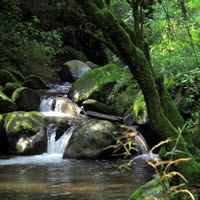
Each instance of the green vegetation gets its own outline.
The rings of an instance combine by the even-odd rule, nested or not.
[[[5,126],[6,132],[8,135],[23,134],[33,134],[37,133],[42,123],[44,123],[45,119],[45,117],[40,113],[35,111],[31,112],[26,112],[18,111],[20,112],[15,112],[9,113],[5,115]]]
[[[188,179],[190,185],[200,183],[196,179],[200,174],[199,162],[200,158],[200,141],[199,137],[200,129],[200,43],[200,0],[194,0],[154,0],[143,1],[137,0],[67,0],[55,1],[45,0],[41,1],[9,0],[1,0],[0,6],[0,113],[6,113],[18,110],[37,110],[40,103],[39,96],[31,89],[41,89],[46,88],[46,81],[53,81],[68,80],[68,71],[62,74],[61,68],[65,62],[74,59],[79,59],[85,62],[89,60],[101,66],[90,71],[74,82],[69,96],[79,103],[92,99],[88,104],[94,103],[97,109],[106,109],[109,105],[110,111],[107,113],[134,118],[137,124],[143,123],[147,121],[156,135],[164,140],[172,138],[172,142],[167,144],[160,153],[166,160],[170,158],[169,154],[176,144],[176,150],[173,160],[189,158],[187,163],[182,162],[177,166],[175,172],[180,173]],[[16,129],[32,130],[32,125],[22,118],[19,118],[19,125],[16,125]],[[11,114],[7,114],[5,119],[10,123]],[[186,124],[183,132],[178,131]],[[176,143],[177,137],[180,142]],[[169,157],[164,157],[165,153]],[[23,88],[19,88],[22,84]]]

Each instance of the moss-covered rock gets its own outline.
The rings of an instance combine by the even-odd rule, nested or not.
[[[126,118],[127,116],[131,114],[134,117],[132,107],[134,99],[135,99],[139,90],[140,89],[136,88],[136,85],[133,80],[130,84],[130,85],[124,87],[120,90],[116,92],[112,101],[112,102],[109,103],[109,106],[111,106],[115,112],[116,115],[123,116]]]
[[[5,86],[6,83],[11,82],[19,83],[19,82],[15,76],[9,71],[5,69],[1,69],[0,72],[0,85]]]
[[[26,87],[34,89],[44,89],[48,88],[45,82],[40,76],[34,75],[30,75],[28,76],[27,76],[23,84],[24,87]]]
[[[20,112],[15,112],[9,113],[5,115],[4,124],[9,143],[10,144],[12,153],[17,154],[39,154],[45,152],[47,149],[47,141],[45,128],[45,118],[41,113],[33,111],[34,112],[28,112],[18,111]]]
[[[3,91],[7,96],[11,98],[14,91],[19,88],[23,86],[22,85],[18,83],[15,83],[10,82],[6,83],[6,84]]]
[[[76,80],[77,79],[90,70],[92,69],[89,66],[83,62],[79,60],[70,60],[72,61],[68,61],[65,63],[64,64],[61,71],[61,77],[63,81],[68,81],[70,80],[66,80],[70,77],[72,77],[73,80]]]
[[[12,96],[12,100],[14,101],[18,108],[18,110],[28,111],[39,110],[40,102],[40,97],[38,93],[34,90],[33,90],[29,88],[23,87],[15,90]]]
[[[112,156],[111,155],[112,151],[111,152],[105,151],[104,150],[105,147],[107,147],[112,144],[115,143],[113,136],[120,135],[122,135],[123,130],[114,124],[108,121],[102,120],[97,120],[91,119],[93,120],[88,120],[83,122],[74,129],[73,134],[69,141],[68,145],[65,150],[63,157],[66,158],[76,158],[93,159]]]
[[[11,112],[16,110],[16,104],[7,96],[0,90],[0,113],[4,113]]]
[[[102,113],[109,114],[114,113],[114,110],[109,106],[103,103],[97,101],[97,100],[92,99],[88,99],[86,100],[82,103],[82,104],[84,108],[85,111],[93,111]]]
[[[165,198],[163,196],[163,188],[161,186],[158,178],[154,178],[154,179],[148,182],[140,187],[130,196],[128,200],[150,200],[154,199],[165,200]]]
[[[80,51],[69,46],[65,47],[65,56],[64,54],[65,60],[80,60],[84,62],[88,60],[87,56],[81,51]]]
[[[111,91],[114,85],[120,77],[123,72],[122,68],[114,64],[109,64],[92,70],[91,70],[86,73],[73,83],[71,90],[70,88],[69,96],[76,102],[82,102],[87,99],[92,98],[90,99],[95,99],[103,103],[107,102],[106,101],[106,97]]]
[[[5,130],[3,125],[4,123],[3,119],[3,115],[0,114],[0,156],[1,154],[4,155],[9,153],[9,150],[8,139],[5,133]]]
[[[144,100],[144,97],[141,91],[139,91],[136,97],[133,102],[133,110],[136,121],[136,122],[138,125],[145,124],[148,120],[148,116],[147,111],[146,104]]]

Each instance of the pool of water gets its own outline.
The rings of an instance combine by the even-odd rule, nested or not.
[[[0,159],[0,199],[3,200],[126,200],[135,189],[152,178],[152,169],[142,160],[138,160],[134,163],[131,171],[126,171],[122,173],[117,167],[125,161],[121,160],[78,160],[70,159],[62,160],[61,158],[49,157],[45,155],[40,156],[20,157],[9,159]]]

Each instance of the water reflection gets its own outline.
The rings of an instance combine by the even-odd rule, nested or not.
[[[114,200],[124,200],[140,185],[151,179],[152,171],[143,161],[139,160],[133,164],[133,171],[127,171],[123,173],[118,170],[117,167],[123,161],[109,161],[75,160],[64,160],[58,163],[35,164],[11,165],[3,165],[0,159],[0,199],[3,200],[44,200]]]

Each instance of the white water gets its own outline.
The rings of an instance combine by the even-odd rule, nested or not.
[[[73,115],[69,113],[63,112],[61,108],[62,104],[65,103],[65,98],[53,97],[48,97],[50,98],[45,98],[41,100],[40,108],[40,112],[44,115],[48,117],[73,117]],[[55,103],[54,107],[53,105]],[[54,102],[52,101],[56,101]]]
[[[50,126],[47,129],[47,135],[48,139],[47,152],[40,155],[28,156],[19,156],[8,159],[0,159],[0,165],[17,165],[36,164],[41,165],[50,163],[57,164],[55,163],[67,162],[67,160],[63,160],[62,157],[65,149],[68,144],[69,140],[71,137],[73,133],[75,126],[73,126],[66,130],[64,134],[56,141],[55,142],[56,130],[54,127]]]
[[[76,126],[73,126],[71,127],[65,131],[65,132],[57,141],[55,140],[56,136],[56,128],[52,127],[48,127],[47,131],[48,139],[47,154],[53,154],[60,155],[62,157],[64,153],[64,151],[68,144],[70,138],[71,138],[73,131],[75,127]]]
[[[134,158],[141,158],[147,160],[152,160],[156,159],[160,160],[159,155],[157,154],[153,154],[155,153],[151,152],[149,146],[146,141],[142,134],[134,127],[129,126],[128,128],[132,131],[136,133],[136,134],[133,138],[136,145],[136,147],[139,151],[139,155]]]
[[[51,88],[47,91],[51,92],[55,92],[66,93],[66,95],[69,91],[71,87],[71,83],[67,82],[66,82],[62,84],[58,83],[60,84],[51,84],[47,85]]]

